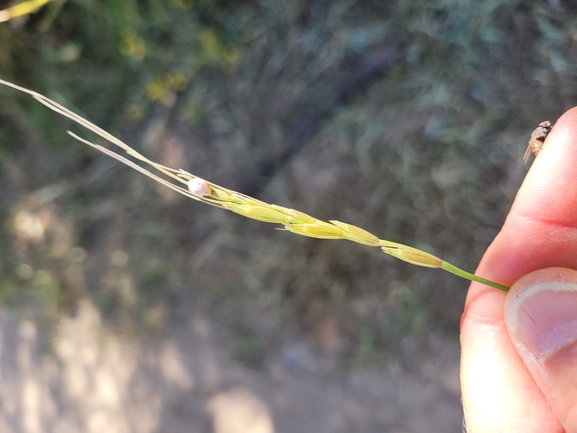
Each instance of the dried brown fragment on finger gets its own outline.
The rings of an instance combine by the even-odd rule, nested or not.
[[[547,136],[550,132],[552,128],[552,123],[549,121],[542,121],[538,126],[532,133],[529,141],[528,146],[523,158],[523,162],[527,162],[528,159],[531,152],[535,155],[539,153],[543,146]]]

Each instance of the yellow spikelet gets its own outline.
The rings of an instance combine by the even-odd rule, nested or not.
[[[340,239],[345,238],[345,233],[339,228],[331,224],[316,219],[315,223],[303,224],[284,224],[285,229],[293,233],[305,236],[322,239]]]
[[[345,234],[345,238],[351,241],[359,243],[370,246],[375,246],[379,245],[380,241],[378,237],[365,230],[353,225],[348,224],[344,223],[334,220],[330,220],[331,223],[336,226],[343,230]]]
[[[285,215],[290,218],[289,223],[294,224],[309,224],[316,223],[317,219],[302,212],[295,210],[272,204],[271,203],[270,207],[275,210]]]
[[[277,211],[273,210],[268,207],[257,205],[251,205],[231,203],[223,203],[220,207],[249,218],[264,222],[281,224],[288,223],[289,217]]]
[[[443,264],[443,260],[433,255],[420,250],[409,247],[398,247],[382,246],[382,251],[392,256],[409,263],[420,266],[434,268],[441,268]]]
[[[232,200],[232,195],[227,191],[217,185],[211,184],[210,183],[211,188],[211,192],[210,194],[211,198],[212,198],[226,202],[231,202]]]

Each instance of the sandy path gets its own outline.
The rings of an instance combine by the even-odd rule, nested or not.
[[[194,317],[172,329],[162,339],[124,340],[103,333],[97,311],[89,304],[83,304],[76,317],[61,320],[51,353],[41,353],[38,326],[28,321],[19,321],[8,312],[0,313],[0,431],[7,433],[71,432],[102,433],[178,432],[251,433],[350,433],[411,433],[415,432],[444,433],[461,431],[462,416],[458,391],[458,349],[450,345],[443,347],[436,362],[430,365],[420,377],[412,377],[395,367],[387,367],[378,373],[352,371],[340,374],[324,374],[313,367],[296,369],[287,367],[282,354],[261,373],[238,365],[227,357],[224,343],[211,336],[206,324]],[[294,357],[301,357],[305,366],[315,362],[305,344],[296,344],[284,351]]]

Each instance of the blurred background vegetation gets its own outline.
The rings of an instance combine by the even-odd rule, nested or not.
[[[577,18],[574,1],[346,0],[66,0],[55,0],[35,14],[0,24],[0,76],[56,99],[116,135],[152,159],[268,201],[306,212],[324,220],[335,219],[364,227],[380,237],[423,248],[471,272],[501,226],[527,168],[521,161],[531,131],[541,120],[554,120],[577,102],[576,59]],[[300,238],[267,225],[190,201],[71,139],[64,132],[71,124],[25,96],[4,88],[0,92],[0,231],[0,301],[52,324],[61,314],[73,314],[80,300],[88,298],[98,305],[109,326],[128,334],[162,332],[183,314],[204,313],[222,334],[233,338],[237,360],[256,368],[289,339],[303,336],[337,357],[341,365],[371,365],[381,359],[407,357],[407,337],[425,351],[431,331],[456,336],[468,282],[440,271],[414,267],[353,243]]]

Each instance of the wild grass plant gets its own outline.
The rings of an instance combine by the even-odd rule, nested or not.
[[[223,187],[199,177],[180,168],[176,169],[154,162],[104,130],[49,98],[31,90],[0,79],[1,84],[25,93],[50,109],[68,118],[126,152],[128,156],[146,164],[167,178],[162,177],[137,164],[133,161],[107,148],[85,139],[70,131],[66,132],[77,140],[115,159],[171,189],[191,199],[259,221],[281,225],[281,229],[298,235],[320,239],[344,239],[367,246],[378,247],[385,253],[403,261],[422,267],[439,268],[463,278],[482,283],[500,290],[508,291],[509,287],[465,271],[425,251],[392,241],[381,239],[375,235],[357,226],[335,220],[323,221],[297,210],[261,201],[244,194]]]

